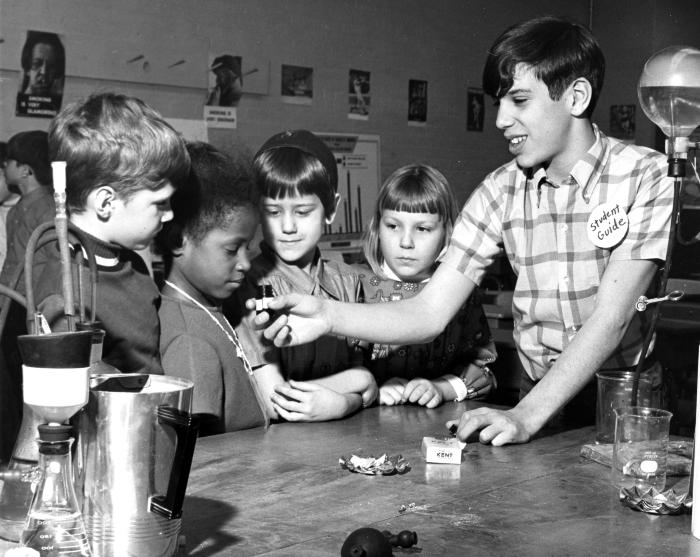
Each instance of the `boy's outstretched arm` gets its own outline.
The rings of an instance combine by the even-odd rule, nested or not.
[[[463,441],[480,429],[479,438],[481,442],[497,445],[526,442],[590,380],[619,344],[634,314],[636,299],[646,291],[653,278],[657,267],[654,262],[646,260],[612,261],[605,270],[599,289],[595,310],[543,379],[512,409],[505,411],[487,408],[481,408],[463,413],[459,421],[457,436]]]
[[[475,284],[458,271],[445,265],[441,265],[423,290],[415,297],[390,303],[376,304],[342,303],[311,296],[292,294],[277,297],[270,301],[268,307],[280,315],[270,323],[266,311],[255,318],[255,327],[265,328],[264,335],[278,346],[290,346],[310,342],[325,334],[329,334],[391,344],[417,344],[430,341],[442,331],[474,289]],[[250,299],[247,306],[251,309]]]

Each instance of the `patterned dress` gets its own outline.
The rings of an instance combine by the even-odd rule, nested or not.
[[[494,359],[496,354],[495,346],[477,292],[468,299],[442,333],[431,342],[422,344],[406,345],[395,345],[377,344],[373,345],[370,360],[367,364],[375,376],[380,385],[390,378],[397,377],[409,380],[418,377],[433,379],[446,375],[462,376],[471,362],[478,358],[485,359]],[[363,285],[365,303],[380,303],[396,301],[412,297],[422,290],[427,281],[422,283],[404,282],[378,276],[366,265],[355,266]]]

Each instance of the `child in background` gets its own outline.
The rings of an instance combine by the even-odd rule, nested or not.
[[[21,404],[17,391],[18,381],[13,381],[5,360],[2,348],[0,348],[0,462],[5,461],[10,457],[19,424],[21,413]],[[5,178],[4,170],[7,157],[7,146],[6,142],[0,142],[0,268],[4,262],[6,251],[7,230],[6,226],[8,211],[18,202],[19,196],[9,190]],[[10,299],[6,298],[5,303],[10,303]]]
[[[231,158],[205,143],[192,143],[187,146],[191,161],[190,177],[172,197],[173,220],[165,225],[158,238],[166,264],[166,277],[159,314],[161,323],[161,350],[164,373],[191,379],[194,383],[193,412],[201,416],[200,436],[255,427],[265,424],[265,413],[259,399],[255,378],[233,327],[222,312],[221,305],[243,282],[245,273],[251,268],[247,250],[259,223],[258,194],[253,179],[249,160]]]
[[[53,196],[51,166],[49,160],[48,137],[45,131],[34,130],[17,133],[9,139],[7,149],[7,158],[4,168],[5,180],[10,191],[21,195],[20,199],[8,213],[6,225],[7,236],[6,255],[0,276],[0,283],[15,288],[24,294],[24,281],[20,280],[17,284],[13,284],[18,267],[23,267],[26,248],[29,238],[36,227],[43,223],[55,219],[55,209]],[[34,268],[36,273],[40,272],[48,259],[52,256],[51,248],[47,247],[38,251],[34,260]]]
[[[160,331],[158,317],[159,293],[143,261],[134,251],[148,246],[166,221],[173,218],[169,200],[177,185],[189,172],[189,159],[183,139],[157,112],[138,99],[104,92],[65,107],[52,122],[49,133],[51,161],[66,161],[67,200],[70,222],[76,226],[96,254],[98,267],[97,300],[97,320],[105,331],[102,361],[124,372],[162,373],[159,349]],[[50,263],[38,281],[35,290],[39,308],[53,329],[65,327],[60,267],[60,261]],[[85,262],[81,267],[75,266],[73,274],[83,273],[83,300],[89,304],[89,273]],[[73,284],[77,290],[79,282],[76,277]],[[81,248],[75,245],[73,253]]]
[[[363,283],[366,303],[389,302],[415,296],[428,282],[449,242],[456,213],[456,202],[445,176],[430,166],[410,165],[397,169],[380,188],[374,213],[365,237],[364,252],[368,263],[357,267]],[[496,385],[496,379],[486,365],[496,359],[496,352],[484,312],[476,296],[472,295],[463,305],[441,334],[430,343],[400,346],[374,344],[369,365],[380,385],[379,404],[393,405],[411,403],[433,408],[445,401],[484,398]]]
[[[358,275],[346,264],[323,259],[317,246],[325,227],[333,221],[340,198],[337,192],[337,163],[330,149],[316,135],[304,130],[279,133],[269,139],[256,154],[254,161],[256,181],[261,194],[263,240],[260,255],[252,262],[251,283],[258,285],[271,285],[275,295],[292,292],[298,292],[335,300],[351,302],[360,300],[361,286]],[[271,415],[291,421],[320,421],[339,418],[373,402],[377,394],[377,386],[372,374],[362,365],[363,353],[357,344],[341,338],[326,336],[306,345],[280,350],[262,341],[261,337],[245,334],[250,343],[248,352],[257,377],[262,381],[264,397]]]
[[[0,279],[0,283],[25,295],[24,266],[25,251],[31,234],[42,222],[53,221],[55,214],[47,132],[40,130],[32,130],[15,134],[9,139],[3,171],[8,191],[20,195],[19,200],[6,212],[6,220],[3,224],[6,235],[6,250]],[[21,356],[15,339],[27,332],[25,306],[5,298],[4,303],[9,305],[2,337],[0,341],[4,359],[2,373],[5,377],[3,393],[0,397],[0,402],[5,408],[6,414],[1,425],[3,436],[13,439],[21,418],[22,385]],[[39,273],[46,268],[47,262],[58,255],[52,245],[45,245],[34,253],[34,272]]]
[[[19,194],[11,192],[5,178],[5,167],[7,159],[7,143],[0,141],[0,269],[4,263],[7,251],[7,225],[6,227],[8,213],[13,206],[19,201]]]

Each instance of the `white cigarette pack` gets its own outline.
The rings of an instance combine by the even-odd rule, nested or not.
[[[463,444],[456,438],[428,437],[423,437],[421,451],[426,462],[431,463],[439,463],[460,464],[461,460]]]

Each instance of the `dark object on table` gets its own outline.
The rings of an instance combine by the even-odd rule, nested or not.
[[[386,530],[380,532],[373,528],[366,527],[358,529],[351,533],[344,543],[341,549],[341,557],[393,557],[392,546],[396,547],[409,548],[417,543],[417,533],[405,530],[396,535]]]
[[[392,547],[387,538],[380,532],[373,528],[361,528],[352,532],[345,541],[341,549],[341,557],[393,557]]]
[[[416,544],[418,540],[417,537],[417,533],[414,531],[404,530],[400,532],[396,535],[391,534],[391,532],[385,530],[381,532],[389,541],[390,544],[395,547],[409,548]]]
[[[418,543],[418,534],[409,530],[403,530],[395,535],[387,530],[381,532],[373,528],[360,528],[350,534],[345,541],[340,551],[340,557],[393,557],[391,547],[412,547]]]

